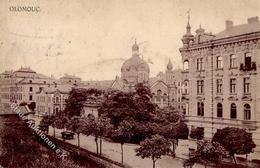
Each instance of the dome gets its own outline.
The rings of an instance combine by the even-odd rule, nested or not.
[[[121,70],[122,72],[133,71],[133,70],[136,71],[144,71],[149,73],[150,71],[149,66],[144,60],[139,57],[131,57],[131,58],[125,61],[122,66]]]
[[[173,65],[172,64],[170,59],[167,65],[167,70],[171,71],[173,69]]]

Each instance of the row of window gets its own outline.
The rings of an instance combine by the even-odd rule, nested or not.
[[[229,67],[231,68],[235,68],[239,67],[237,65],[237,58],[235,54],[233,54],[229,56]],[[198,71],[204,70],[204,65],[203,58],[197,58],[196,62],[196,64],[197,62],[196,67]],[[223,67],[223,57],[219,56],[218,56],[216,60],[216,65],[217,69],[222,69]],[[245,53],[244,60],[246,65],[251,64],[251,53]],[[187,60],[185,60],[183,64],[183,68],[184,70],[188,70],[189,68],[189,61]]]
[[[245,104],[244,107],[244,120],[250,120],[251,118],[251,108],[249,104]],[[237,117],[237,107],[235,103],[232,103],[230,106],[230,118],[232,119],[236,119]],[[202,102],[198,102],[197,105],[197,115],[200,116],[204,116],[204,103]],[[222,118],[223,116],[223,107],[222,103],[218,103],[217,106],[217,117]]]
[[[249,77],[245,77],[244,79],[243,77],[243,92],[246,94],[250,93],[250,79]],[[237,92],[236,89],[237,79],[235,78],[231,78],[230,81],[230,88],[229,86],[230,93],[232,93],[233,94]],[[204,80],[197,80],[197,94],[204,94]],[[222,79],[217,79],[216,82],[216,90],[218,94],[223,93],[223,83]]]

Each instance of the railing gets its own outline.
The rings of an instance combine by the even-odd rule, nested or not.
[[[243,71],[252,71],[252,70],[256,71],[257,68],[256,63],[257,62],[252,62],[249,64],[242,64],[244,63],[240,64],[240,70]]]

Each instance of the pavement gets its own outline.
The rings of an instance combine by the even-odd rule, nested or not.
[[[188,158],[189,148],[196,148],[196,141],[186,140],[180,140],[176,150],[176,158],[172,158],[171,156],[164,156],[156,162],[156,168],[182,168],[183,166],[183,159]],[[152,166],[152,160],[147,158],[148,159],[143,159],[140,157],[136,156],[135,149],[139,147],[138,145],[134,144],[130,144],[126,143],[125,145],[124,143],[124,164],[131,167],[136,168],[151,168]],[[103,139],[102,148],[102,154],[106,157],[118,162],[121,162],[121,147],[119,143],[117,143],[109,142]],[[92,152],[96,152],[96,145],[93,136],[86,136],[82,134],[80,134],[80,147],[90,151]],[[55,137],[62,140],[61,133],[64,130],[55,129]],[[75,136],[75,138],[71,140],[67,140],[65,141],[71,144],[76,145],[77,145],[77,136]],[[192,168],[204,168],[204,165],[199,164],[195,164]],[[40,120],[40,118],[36,117],[31,118],[36,121],[36,124],[39,124]],[[49,130],[49,135],[53,136],[53,131],[54,131],[52,127],[50,127]]]

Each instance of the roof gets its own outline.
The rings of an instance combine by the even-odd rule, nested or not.
[[[143,59],[138,56],[132,56],[132,57],[126,60],[123,64],[121,68],[121,72],[127,72],[132,68],[133,68],[138,71],[139,70],[143,70],[149,72],[150,72],[149,66]]]
[[[71,85],[57,85],[56,87],[54,86],[47,87],[42,90],[41,89],[38,93],[37,91],[38,94],[42,92],[49,94],[52,94],[56,92],[57,91],[64,94],[68,94],[72,89]]]
[[[216,35],[215,39],[228,38],[226,37],[236,36],[244,34],[252,33],[256,32],[260,32],[260,22],[259,22],[257,17],[255,17],[253,22],[247,21],[251,23],[246,24],[236,25],[237,26],[232,26],[229,28],[217,34]]]
[[[37,73],[34,71],[29,67],[21,67],[21,68],[14,72],[14,73],[18,72],[29,73]]]

